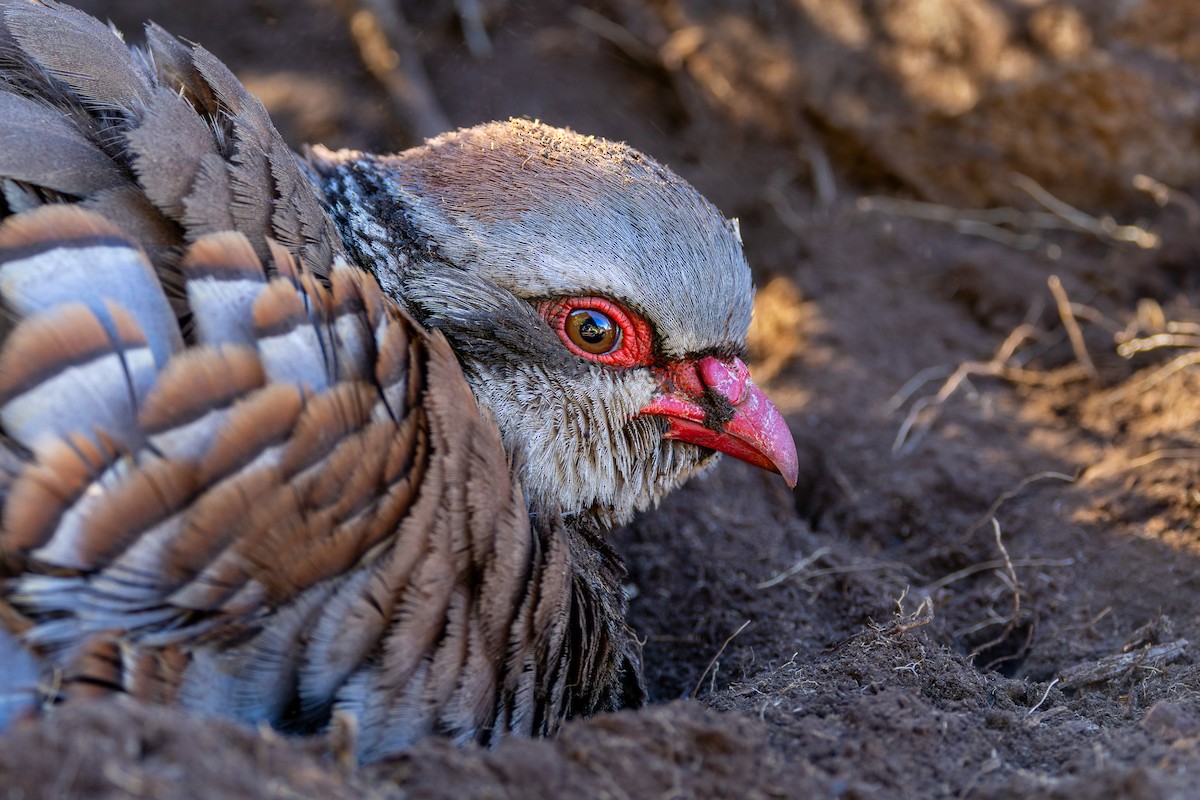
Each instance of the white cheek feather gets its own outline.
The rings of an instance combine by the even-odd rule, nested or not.
[[[712,460],[712,455],[693,446],[664,441],[655,420],[637,417],[639,409],[649,402],[657,386],[646,370],[616,371],[598,368],[587,371],[586,378],[566,381],[535,368],[492,372],[477,364],[472,381],[480,401],[492,412],[507,446],[518,455],[525,491],[533,503],[558,505],[566,515],[592,513],[610,525],[627,521],[634,513],[649,507]]]

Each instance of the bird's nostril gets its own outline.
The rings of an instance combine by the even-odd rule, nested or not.
[[[748,368],[738,357],[726,362],[708,356],[699,362],[699,371],[704,384],[725,398],[734,405],[740,404],[745,397],[750,378]]]

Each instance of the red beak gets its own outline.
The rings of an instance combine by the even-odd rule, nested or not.
[[[722,452],[765,469],[780,473],[791,488],[796,485],[798,474],[798,458],[794,440],[779,410],[751,380],[748,368],[740,359],[722,360],[708,356],[692,361],[684,361],[656,371],[663,392],[640,410],[641,414],[665,416],[670,424],[664,437],[688,442]]]

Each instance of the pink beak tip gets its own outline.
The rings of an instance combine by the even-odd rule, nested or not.
[[[769,414],[766,426],[767,443],[762,452],[772,463],[776,471],[783,477],[789,488],[794,489],[798,482],[799,464],[795,441],[782,415],[772,403],[770,407],[774,414]]]
[[[789,489],[795,489],[798,482],[798,458],[793,458],[792,462],[781,465],[777,465],[779,468],[779,472],[784,479]]]

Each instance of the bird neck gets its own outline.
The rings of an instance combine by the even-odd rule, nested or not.
[[[626,621],[627,599],[623,584],[626,574],[623,562],[594,522],[580,518],[568,524],[570,554],[573,568],[570,625],[573,643],[567,654],[568,694],[565,708],[567,716],[587,716],[597,713],[641,706],[646,698],[642,669],[641,643]]]
[[[400,284],[418,259],[438,258],[435,246],[413,221],[402,187],[398,185],[393,175],[379,165],[377,157],[366,154],[345,152],[310,162],[308,174],[352,259],[361,267],[374,274],[384,291],[403,304]]]

